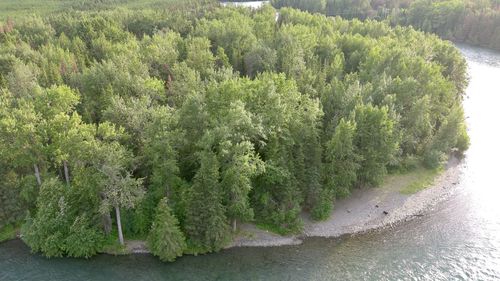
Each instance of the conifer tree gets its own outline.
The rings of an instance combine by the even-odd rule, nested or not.
[[[355,108],[355,119],[357,127],[355,139],[356,148],[362,158],[360,162],[361,167],[358,173],[358,178],[363,184],[377,185],[381,183],[387,172],[386,167],[393,158],[398,144],[393,134],[394,121],[388,116],[388,110],[386,107],[380,108],[369,105],[362,105]]]
[[[325,180],[325,187],[338,197],[344,197],[350,194],[350,191],[357,178],[357,171],[359,167],[358,161],[361,161],[360,157],[356,153],[356,149],[353,143],[356,131],[356,126],[353,122],[342,119],[339,123],[331,140],[326,143],[324,174]]]
[[[159,203],[156,209],[156,213],[154,217],[152,226],[148,238],[148,245],[152,253],[157,256],[163,261],[174,261],[179,256],[181,256],[186,246],[185,238],[179,227],[179,223],[177,219],[173,214],[168,204],[167,198],[163,198]]]
[[[230,236],[229,228],[225,214],[224,206],[222,204],[221,188],[219,182],[219,165],[216,156],[213,152],[204,151],[199,154],[201,165],[194,178],[194,181],[189,194],[184,227],[188,237],[188,245],[194,253],[203,253],[220,250],[229,240]]]

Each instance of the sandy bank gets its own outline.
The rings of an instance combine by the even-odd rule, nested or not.
[[[319,222],[312,221],[306,213],[302,214],[304,229],[300,235],[282,236],[258,228],[250,224],[241,225],[241,234],[226,248],[237,247],[251,247],[258,246],[262,247],[300,244],[305,237],[337,237],[348,234],[356,234],[370,231],[395,224],[421,216],[428,207],[446,198],[452,192],[452,187],[458,183],[461,169],[460,161],[454,158],[448,164],[446,170],[436,178],[431,186],[421,191],[411,195],[405,195],[400,192],[408,182],[405,175],[390,177],[382,187],[365,189],[355,189],[349,198],[339,200],[335,203],[334,210],[328,220]]]

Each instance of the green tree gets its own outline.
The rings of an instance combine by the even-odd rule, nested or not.
[[[332,138],[326,143],[325,156],[325,168],[324,173],[325,187],[337,197],[344,197],[349,195],[351,189],[356,181],[360,158],[356,152],[356,148],[354,144],[354,140],[356,132],[356,127],[355,123],[342,119],[339,123]]]
[[[224,207],[222,204],[222,193],[219,181],[219,164],[215,154],[211,152],[201,152],[199,156],[200,158],[200,167],[194,178],[194,181],[189,193],[184,228],[186,232],[188,240],[188,245],[193,253],[203,253],[220,250],[229,241],[230,233]]]
[[[373,185],[377,185],[381,183],[387,172],[386,167],[394,157],[398,144],[393,132],[394,122],[389,117],[387,108],[378,108],[371,105],[362,105],[356,107],[355,113],[356,133],[354,140],[357,150],[361,158],[360,165],[358,172],[358,179],[363,183]]]
[[[179,227],[179,223],[175,216],[171,212],[167,198],[163,198],[159,203],[156,209],[156,213],[153,222],[148,238],[148,245],[152,253],[157,256],[163,261],[174,261],[177,257],[181,256],[186,247],[185,238]]]
[[[250,142],[241,142],[226,149],[223,144],[222,151],[227,151],[228,155],[224,155],[225,161],[224,169],[221,175],[221,184],[225,197],[225,203],[227,210],[227,216],[232,222],[233,232],[237,231],[237,220],[246,221],[253,219],[254,215],[253,210],[250,205],[249,198],[249,194],[252,189],[251,181],[253,177],[262,172],[263,167],[261,161],[254,152]]]
[[[40,252],[49,257],[63,256],[65,247],[64,240],[69,222],[67,215],[66,189],[57,179],[51,178],[44,182],[41,188],[40,195],[37,201],[37,214],[32,218],[29,217],[22,230],[23,240],[34,252]]]
[[[186,46],[186,62],[189,67],[196,70],[200,73],[202,78],[206,78],[211,71],[214,67],[215,59],[210,49],[211,45],[210,41],[206,38],[202,37],[193,37],[187,39]]]
[[[98,253],[101,249],[104,241],[104,237],[101,231],[94,225],[90,222],[86,215],[80,215],[82,216],[77,216],[69,228],[67,236],[64,241],[65,245],[65,249],[68,256],[73,257],[81,257],[88,258]]]
[[[109,212],[112,207],[115,210],[119,239],[120,244],[124,245],[124,241],[121,220],[121,216],[120,209],[123,208],[127,209],[134,208],[144,195],[144,191],[142,188],[142,179],[137,179],[133,178],[130,172],[126,170],[127,154],[123,147],[120,147],[117,143],[117,145],[104,146],[102,150],[104,158],[102,163],[99,169],[104,177],[102,185],[104,198],[101,205],[101,212],[104,213]]]

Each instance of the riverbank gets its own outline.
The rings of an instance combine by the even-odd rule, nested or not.
[[[297,235],[283,236],[258,228],[252,224],[245,224],[240,227],[240,233],[227,248],[238,247],[265,247],[301,244],[304,239],[310,237],[317,237],[332,238],[363,233],[390,226],[424,215],[425,210],[434,204],[446,198],[452,191],[452,187],[458,183],[462,163],[456,158],[452,158],[443,172],[435,178],[430,186],[413,194],[408,194],[404,192],[408,185],[418,180],[419,173],[412,173],[401,175],[390,176],[382,186],[377,188],[359,189],[354,190],[350,197],[336,201],[333,212],[329,219],[319,222],[312,221],[306,213],[301,214],[304,222],[304,231]]]
[[[320,222],[312,221],[307,213],[301,213],[304,224],[303,232],[296,235],[283,236],[260,228],[253,224],[243,224],[239,226],[239,233],[226,248],[243,247],[270,247],[301,244],[303,240],[312,237],[334,238],[346,235],[360,234],[395,225],[414,218],[421,217],[429,207],[446,198],[452,191],[454,186],[458,183],[462,165],[459,159],[452,157],[448,163],[444,171],[435,177],[433,181],[425,188],[412,194],[408,193],[408,187],[427,181],[432,172],[423,173],[419,171],[412,172],[405,174],[392,175],[387,178],[382,186],[374,188],[355,189],[349,197],[335,202],[333,211],[329,219]],[[124,253],[142,254],[149,253],[144,241],[128,241]]]
[[[303,232],[296,235],[283,236],[260,228],[253,224],[243,224],[239,226],[239,233],[226,248],[243,247],[270,247],[301,244],[305,238],[313,237],[334,238],[346,235],[352,235],[364,233],[391,226],[417,217],[421,217],[430,206],[446,198],[453,191],[452,187],[458,183],[462,165],[459,159],[452,157],[444,171],[435,177],[432,184],[424,189],[412,194],[408,194],[408,187],[422,181],[422,177],[428,177],[430,173],[412,172],[405,174],[392,175],[387,178],[382,186],[374,188],[355,189],[349,197],[335,201],[333,212],[328,220],[318,222],[311,220],[307,213],[301,213],[304,224]],[[115,255],[130,254],[149,254],[145,241],[135,240],[128,240],[125,247],[119,251],[113,250],[103,251],[106,253]]]

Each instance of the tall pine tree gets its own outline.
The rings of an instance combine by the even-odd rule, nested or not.
[[[151,229],[148,238],[148,245],[152,253],[157,256],[163,261],[174,261],[177,257],[182,255],[186,245],[184,234],[180,231],[178,219],[173,215],[169,206],[167,198],[163,198],[158,205]]]
[[[201,165],[194,178],[194,182],[191,188],[188,200],[184,227],[188,237],[188,244],[192,252],[197,253],[203,253],[220,250],[229,240],[230,236],[230,232],[229,227],[222,202],[222,196],[219,181],[219,164],[215,154],[213,152],[203,151],[200,154],[200,159]]]

